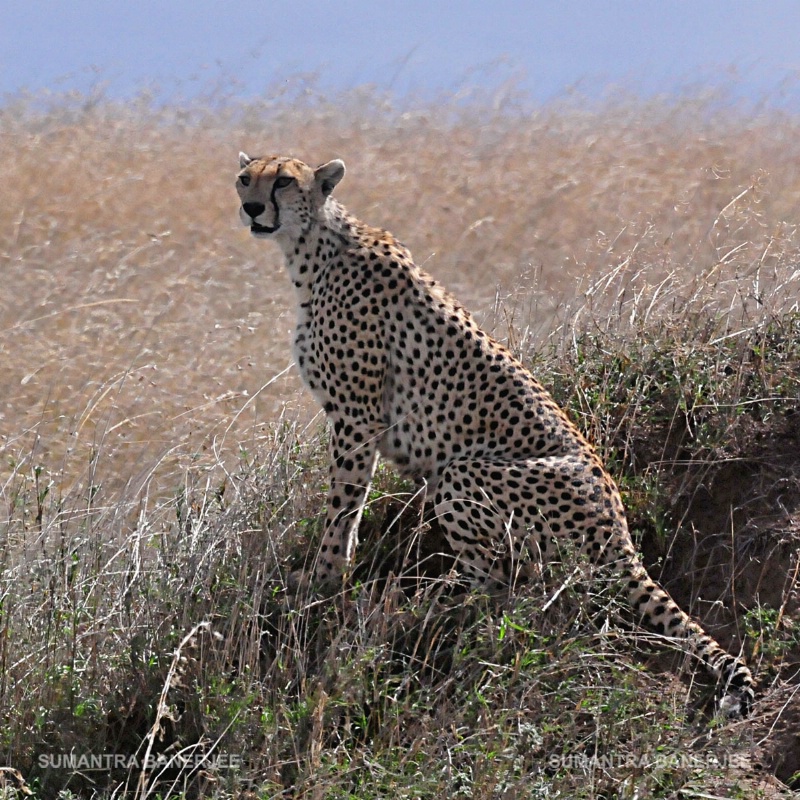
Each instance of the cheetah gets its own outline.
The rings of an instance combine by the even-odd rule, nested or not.
[[[292,354],[303,380],[327,414],[330,433],[330,469],[325,524],[313,577],[320,583],[340,579],[353,562],[357,530],[379,454],[393,462],[402,474],[422,483],[467,581],[508,583],[516,569],[545,560],[564,542],[618,579],[640,624],[684,643],[688,652],[701,661],[720,687],[722,713],[730,717],[747,716],[754,698],[752,674],[742,659],[725,652],[647,573],[634,548],[619,491],[591,445],[542,386],[507,349],[487,335],[452,295],[413,262],[410,251],[390,233],[358,221],[331,194],[346,172],[342,160],[332,160],[314,169],[293,157],[251,157],[240,152],[237,182],[241,220],[254,237],[275,241],[282,249],[298,303]]]

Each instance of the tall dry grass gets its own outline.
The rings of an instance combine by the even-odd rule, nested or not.
[[[177,110],[144,99],[124,106],[100,97],[23,98],[0,109],[0,262],[5,280],[0,302],[0,501],[0,751],[8,764],[24,769],[41,797],[54,797],[66,786],[82,795],[170,795],[337,797],[546,796],[607,797],[621,779],[653,792],[684,784],[689,769],[642,775],[625,767],[587,774],[542,766],[549,752],[679,753],[692,746],[707,755],[742,745],[738,727],[697,740],[681,710],[689,691],[643,673],[627,654],[641,643],[589,627],[569,604],[546,616],[539,594],[508,610],[478,604],[454,615],[434,611],[437,584],[425,583],[411,600],[393,562],[376,582],[370,568],[398,555],[379,535],[401,513],[387,500],[409,489],[382,470],[362,525],[366,551],[361,587],[332,604],[298,605],[281,593],[282,577],[318,534],[325,460],[311,406],[288,365],[294,302],[276,250],[252,239],[238,224],[234,186],[238,150],[290,152],[311,162],[342,156],[350,170],[337,195],[359,217],[390,229],[501,338],[537,368],[619,470],[634,518],[645,530],[666,528],[655,473],[662,468],[685,482],[685,461],[709,467],[740,419],[760,404],[758,424],[787,423],[797,396],[798,232],[800,119],[767,110],[751,113],[699,96],[647,101],[616,96],[594,106],[575,99],[530,109],[510,95],[433,103],[398,102],[366,89],[328,98],[303,85],[246,105],[224,98]],[[793,560],[779,559],[770,602],[744,624],[732,602],[737,641],[753,633],[774,704],[785,709],[794,695],[780,683],[795,642]],[[37,766],[41,754],[212,750],[215,745],[247,759],[242,771],[156,773],[135,769],[99,776]],[[786,503],[797,487],[786,482],[765,489],[766,504]],[[699,568],[692,559],[686,595],[701,610]],[[727,584],[711,597],[718,608],[730,597]],[[712,484],[704,472],[690,487],[696,493]],[[791,554],[792,537],[773,542]]]
[[[325,98],[307,87],[283,98],[279,93],[246,105],[223,99],[210,108],[160,109],[146,98],[125,106],[95,96],[19,100],[0,111],[0,255],[5,283],[0,306],[0,380],[5,388],[0,427],[7,462],[42,464],[51,472],[90,483],[99,459],[107,488],[135,476],[141,485],[157,461],[163,470],[258,438],[258,425],[275,418],[287,402],[291,415],[309,407],[293,373],[286,374],[293,301],[275,248],[251,240],[238,225],[232,179],[238,150],[290,152],[313,162],[339,155],[350,169],[338,195],[359,217],[394,230],[422,262],[503,338],[512,312],[514,327],[536,343],[588,301],[599,314],[627,283],[637,293],[671,275],[679,277],[677,291],[710,269],[730,290],[713,298],[723,312],[732,292],[769,293],[776,280],[772,272],[799,250],[795,220],[800,198],[798,119],[767,111],[752,116],[715,105],[715,98],[691,97],[642,101],[620,97],[588,109],[576,100],[522,111],[512,98],[399,106],[368,89]],[[611,291],[598,291],[597,281],[610,273]],[[494,305],[495,295],[510,301],[500,313]]]

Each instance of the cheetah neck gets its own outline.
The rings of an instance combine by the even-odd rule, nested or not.
[[[310,297],[313,283],[318,273],[340,253],[358,243],[361,239],[366,226],[354,217],[336,200],[329,198],[323,207],[319,218],[313,221],[301,235],[281,241],[287,267],[300,304],[306,304]]]

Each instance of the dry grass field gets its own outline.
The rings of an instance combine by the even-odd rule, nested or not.
[[[777,796],[773,775],[798,788],[800,742],[791,733],[798,720],[798,545],[800,510],[800,117],[732,105],[723,97],[569,99],[531,109],[511,90],[432,103],[392,100],[366,88],[327,99],[302,82],[251,104],[218,97],[186,108],[162,107],[146,98],[123,106],[99,96],[22,98],[0,107],[0,387],[0,555],[3,571],[0,615],[0,751],[4,764],[19,769],[37,796],[394,797],[555,798]],[[363,220],[388,228],[500,338],[532,366],[607,457],[623,488],[646,558],[677,598],[733,647],[745,647],[759,671],[763,700],[753,724],[710,729],[683,709],[697,690],[668,671],[651,674],[627,655],[633,633],[601,634],[569,604],[548,616],[535,596],[502,611],[477,599],[471,613],[430,615],[436,583],[413,593],[389,577],[384,531],[395,522],[412,539],[420,533],[397,498],[409,489],[382,470],[364,523],[365,557],[384,577],[327,608],[298,609],[282,595],[280,575],[317,536],[325,479],[316,411],[289,366],[293,300],[277,249],[251,238],[238,222],[234,178],[239,150],[290,153],[313,163],[341,156],[349,170],[336,195]],[[45,759],[58,753],[208,752],[213,745],[243,760],[236,770],[177,770],[56,768]],[[656,769],[634,759],[566,766],[552,755],[604,750],[652,755]],[[699,754],[691,769],[665,758],[689,751]],[[741,770],[710,760],[735,752]]]
[[[1,384],[0,433],[8,459],[43,465],[52,474],[88,481],[102,459],[102,482],[110,484],[138,475],[139,485],[160,458],[172,463],[213,447],[234,453],[240,437],[250,446],[258,424],[274,419],[288,403],[290,417],[307,403],[288,367],[293,302],[276,250],[250,239],[239,225],[232,183],[238,150],[289,152],[314,162],[342,156],[350,168],[340,198],[366,221],[388,227],[500,337],[507,337],[509,313],[517,333],[538,343],[586,302],[601,317],[623,288],[647,294],[669,277],[679,289],[661,292],[659,312],[697,278],[720,313],[738,298],[755,314],[759,297],[769,304],[797,296],[788,285],[775,300],[773,286],[791,278],[774,272],[799,247],[794,221],[800,198],[799,121],[767,114],[751,119],[698,99],[645,103],[621,99],[588,111],[577,102],[522,113],[509,98],[473,104],[396,108],[371,92],[355,93],[328,101],[315,96],[209,109],[156,110],[146,103],[122,107],[101,99],[75,98],[7,106],[2,112],[0,237],[4,287],[0,309]]]

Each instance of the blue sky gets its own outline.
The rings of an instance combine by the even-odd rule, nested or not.
[[[733,82],[739,93],[798,105],[800,63],[800,2],[796,0],[657,0],[516,0],[409,0],[386,2],[359,0],[238,0],[234,3],[208,0],[69,0],[3,0],[0,9],[0,99],[25,90],[88,90],[100,82],[112,97],[127,97],[147,87],[164,95],[190,97],[220,82],[236,81],[234,94],[250,97],[297,73],[318,73],[321,86],[336,89],[367,83],[402,94],[451,92],[471,83],[491,87],[513,77],[539,102],[577,86],[591,96],[618,85],[645,94],[688,86]]]

